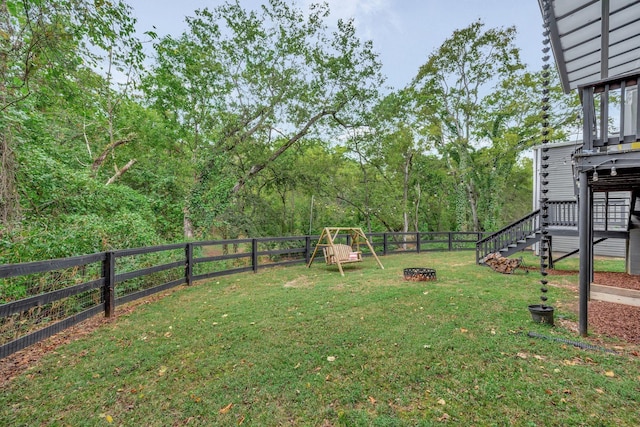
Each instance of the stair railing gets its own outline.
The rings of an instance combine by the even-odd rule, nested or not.
[[[540,228],[539,219],[539,209],[530,213],[524,217],[512,223],[492,234],[480,240],[476,244],[476,263],[479,263],[486,256],[491,253],[498,252],[499,250],[526,238],[536,232]]]

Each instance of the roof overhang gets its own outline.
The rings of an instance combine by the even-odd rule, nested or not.
[[[549,25],[551,44],[563,89],[567,93],[581,85],[587,84],[611,77],[640,71],[640,0],[550,0],[551,6]],[[541,10],[543,0],[538,0]]]

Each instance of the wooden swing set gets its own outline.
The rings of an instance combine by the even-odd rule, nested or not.
[[[360,249],[361,242],[367,245],[381,269],[385,269],[377,256],[372,246],[361,228],[341,227],[325,227],[322,232],[312,255],[307,266],[310,267],[317,253],[319,248],[321,248],[327,265],[337,265],[342,276],[344,276],[344,272],[342,268],[342,264],[358,262],[362,262],[362,253]],[[334,243],[340,233],[350,235],[351,246],[344,244]]]

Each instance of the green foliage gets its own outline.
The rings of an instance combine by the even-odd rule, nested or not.
[[[159,38],[149,31],[156,52],[146,70],[131,8],[121,1],[49,0],[5,1],[0,6],[0,54],[8,60],[1,64],[0,149],[4,156],[0,197],[2,259],[7,262],[25,261],[193,238],[315,234],[325,226],[359,226],[369,231],[493,230],[529,211],[531,170],[522,153],[537,142],[539,73],[525,72],[519,64],[513,29],[486,29],[478,22],[458,31],[429,57],[410,86],[381,97],[381,65],[372,43],[359,38],[353,21],[341,21],[331,28],[328,5],[314,5],[304,12],[293,1],[272,0],[254,11],[232,1],[193,13],[184,34]],[[575,98],[569,102],[552,86],[554,138],[560,138],[575,118]],[[464,78],[470,78],[475,84],[464,88]]]
[[[505,189],[511,184],[517,164],[523,152],[538,142],[541,126],[539,95],[541,86],[540,75],[526,72],[519,59],[519,51],[514,44],[515,28],[484,29],[484,23],[476,22],[463,29],[458,30],[437,49],[420,69],[411,86],[418,113],[417,121],[425,138],[433,142],[454,179],[458,182],[456,206],[458,229],[493,229],[498,224],[506,222],[498,216],[509,199],[505,198]],[[554,136],[560,138],[564,135],[561,130],[576,124],[577,113],[575,99],[562,95],[557,78],[550,94],[554,108],[554,128],[559,130]]]

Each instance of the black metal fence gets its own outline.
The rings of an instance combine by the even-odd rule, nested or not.
[[[97,314],[102,313],[108,317],[113,316],[117,306],[184,284],[189,285],[196,281],[272,267],[303,263],[308,263],[319,236],[295,236],[291,237],[256,238],[196,242],[132,249],[119,250],[75,257],[0,266],[0,359],[36,343]],[[425,232],[421,233],[374,233],[366,235],[377,253],[383,255],[392,253],[438,251],[475,250],[477,241],[483,236],[479,232]],[[349,237],[345,235],[337,237],[350,245]],[[370,255],[367,247],[361,247],[364,256]]]

